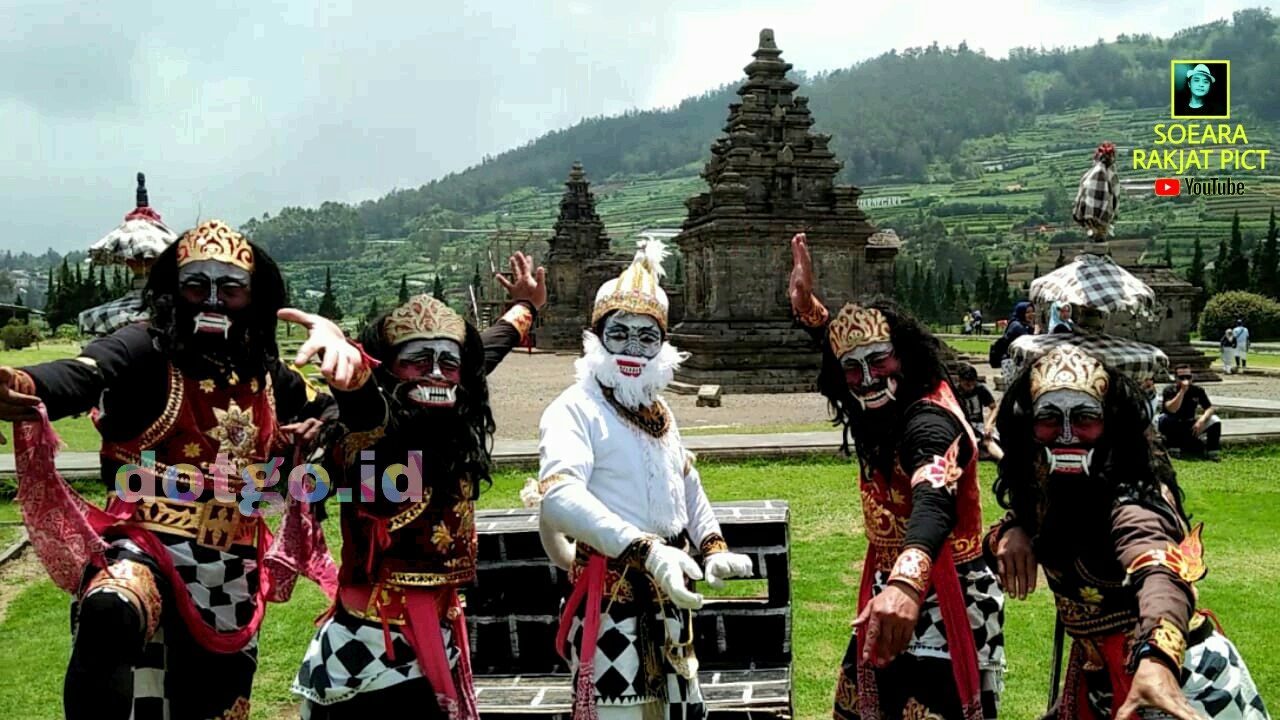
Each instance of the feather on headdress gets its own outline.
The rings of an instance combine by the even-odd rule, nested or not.
[[[660,279],[665,276],[664,262],[669,254],[664,244],[658,239],[641,240],[632,263],[616,278],[605,283],[597,292],[592,315],[592,324],[597,323],[604,315],[616,310],[648,315],[656,319],[663,330],[667,330],[669,300],[660,285]]]

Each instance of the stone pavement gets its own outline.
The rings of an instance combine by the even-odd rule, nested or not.
[[[838,453],[841,445],[841,432],[837,430],[829,431],[747,434],[693,435],[684,437],[685,445],[702,460],[731,460],[749,458],[789,458]],[[1226,417],[1223,421],[1222,444],[1226,446],[1275,443],[1280,442],[1280,402],[1237,398],[1225,398],[1215,404],[1228,416],[1237,405],[1241,411],[1267,412],[1269,417]],[[539,459],[537,440],[499,440],[495,442],[494,459],[497,466],[506,468],[536,466]],[[100,475],[97,453],[67,452],[59,455],[57,461],[59,470],[66,479],[95,479]],[[13,478],[15,474],[13,454],[0,455],[0,478]]]

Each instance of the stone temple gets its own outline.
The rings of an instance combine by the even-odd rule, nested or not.
[[[702,174],[710,190],[686,201],[688,216],[675,240],[685,258],[684,320],[672,330],[671,343],[692,354],[676,375],[675,391],[694,392],[701,385],[719,385],[724,393],[814,391],[822,357],[806,332],[792,320],[788,291],[791,262],[790,239],[796,232],[806,232],[813,262],[815,291],[833,313],[847,301],[892,294],[898,242],[891,233],[877,233],[857,203],[862,190],[834,182],[843,165],[827,146],[831,136],[810,131],[813,121],[806,97],[792,94],[799,86],[786,77],[792,66],[782,60],[771,29],[761,30],[753,61],[745,67],[747,79],[737,92],[742,101],[731,104],[724,134],[711,146],[711,157]]]
[[[588,327],[596,290],[604,283],[618,275],[630,262],[631,257],[610,252],[610,241],[603,222],[596,212],[594,200],[581,163],[574,163],[561,200],[559,216],[554,226],[555,234],[549,241],[549,251],[543,263],[547,270],[548,299],[536,333],[536,346],[542,350],[581,352],[583,330]]]

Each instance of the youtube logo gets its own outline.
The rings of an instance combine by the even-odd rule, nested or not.
[[[1158,196],[1176,196],[1180,194],[1181,188],[1180,180],[1173,178],[1162,178],[1156,180],[1154,184],[1154,193]]]

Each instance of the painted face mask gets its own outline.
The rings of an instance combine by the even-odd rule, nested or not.
[[[1045,455],[1051,474],[1066,475],[1089,475],[1094,450],[1105,428],[1103,402],[1108,389],[1108,377],[1101,363],[1074,347],[1062,347],[1052,351],[1036,362],[1031,371],[1034,433],[1037,442],[1045,448]]]
[[[397,355],[391,363],[391,372],[399,382],[395,395],[415,404],[424,407],[452,407],[456,404],[458,387],[461,383],[462,349],[467,333],[466,323],[456,312],[430,295],[417,295],[391,312],[384,323],[383,336],[387,344],[397,349]]]
[[[845,305],[829,326],[829,342],[844,371],[849,390],[865,410],[882,408],[895,401],[901,374],[901,365],[891,341],[891,329],[885,316],[876,308],[865,308],[851,303]]]
[[[662,333],[656,320],[647,315],[618,311],[606,319],[602,335],[602,343],[607,351],[612,354],[622,376],[629,378],[639,378],[643,373],[646,366],[662,349]]]
[[[445,339],[413,340],[406,342],[400,349],[390,371],[405,385],[404,395],[410,401],[423,407],[451,407],[455,405],[457,389],[461,382],[462,350],[456,341]]]
[[[177,259],[179,292],[181,299],[179,314],[197,336],[227,339],[233,327],[248,309],[251,299],[251,276],[254,266],[253,250],[245,237],[220,221],[211,220],[186,233],[178,240]]]

